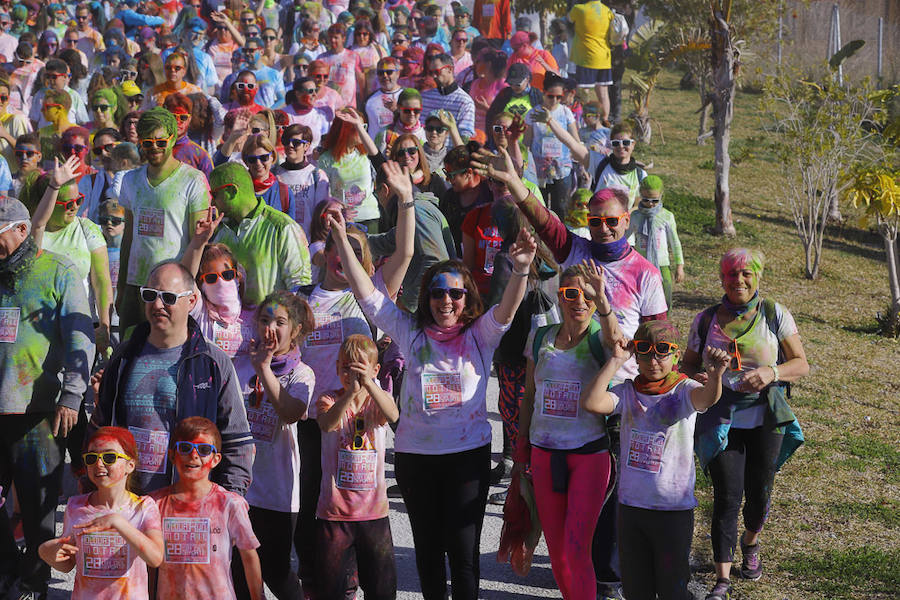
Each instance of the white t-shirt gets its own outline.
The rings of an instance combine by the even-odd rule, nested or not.
[[[295,197],[295,214],[291,215],[294,219],[303,229],[308,240],[311,236],[312,211],[319,202],[329,197],[329,183],[327,174],[311,163],[300,169],[286,169],[281,166],[275,169],[275,174],[281,182],[287,185]]]
[[[639,166],[623,175],[615,171],[612,166],[608,164],[603,170],[599,178],[593,182],[593,193],[603,189],[616,186],[628,188],[629,192],[629,204],[628,211],[634,209],[639,191],[640,183],[647,175],[646,171]],[[590,149],[588,173],[593,178],[600,163],[600,162],[606,158],[604,154]]]
[[[659,270],[636,251],[632,250],[622,259],[617,261],[602,263],[606,278],[606,286],[605,293],[616,316],[623,333],[630,340],[639,326],[641,316],[649,316],[665,313],[667,308]],[[581,264],[582,260],[591,258],[591,241],[577,236],[573,238],[570,254],[561,266],[563,270],[575,264]],[[637,377],[637,365],[633,356],[621,367],[613,381],[619,382]]]
[[[234,363],[256,449],[256,454],[253,465],[252,482],[246,494],[246,500],[252,506],[280,512],[298,512],[300,507],[299,484],[300,459],[296,425],[284,423],[263,391],[261,401],[257,399],[254,386],[249,383],[255,380],[255,372],[248,356],[237,356]],[[316,377],[311,368],[300,360],[299,349],[295,349],[286,360],[296,361],[296,365],[278,379],[287,392],[293,397],[303,401],[308,407],[312,400]]]
[[[625,505],[653,510],[689,510],[698,506],[694,495],[695,471],[693,455],[693,441],[696,412],[691,402],[690,394],[693,389],[700,388],[701,384],[691,379],[685,379],[664,395],[645,395],[637,392],[630,380],[613,387],[610,392],[616,405],[615,414],[621,414],[619,502]]]
[[[384,106],[384,97],[390,97],[396,103],[400,94],[404,89],[401,87],[394,91],[386,94],[380,89],[374,92],[366,102],[365,108],[368,124],[368,131],[373,140],[385,129],[393,123],[394,117],[394,113]]]
[[[302,346],[303,360],[316,374],[314,398],[331,391],[342,387],[337,371],[337,360],[340,347],[346,337],[353,334],[361,334],[371,338],[372,332],[363,312],[350,289],[332,291],[324,289],[318,284],[313,290],[307,300],[314,314],[316,327],[305,340]],[[314,419],[318,415],[314,402],[309,407],[308,418]]]
[[[213,343],[227,354],[232,360],[238,354],[246,354],[249,349],[249,341],[255,337],[254,317],[256,312],[252,309],[242,309],[240,316],[230,325],[215,321],[209,316],[202,294],[198,294],[198,300],[189,315],[194,318],[205,338]]]
[[[124,177],[119,199],[121,205],[131,211],[133,218],[132,244],[129,259],[126,283],[137,286],[146,285],[150,271],[155,265],[164,260],[179,258],[183,255],[194,232],[191,227],[191,218],[194,213],[208,209],[210,194],[206,177],[201,171],[180,162],[171,175],[154,188],[147,179],[147,165],[128,172]]]
[[[723,376],[723,386],[735,391],[740,391],[738,384],[739,380],[744,373],[763,366],[770,366],[777,363],[779,346],[781,341],[799,332],[791,313],[780,304],[775,303],[775,311],[778,322],[777,336],[770,330],[761,300],[757,313],[749,327],[742,323],[733,322],[726,326],[730,333],[724,332],[720,326],[716,315],[711,319],[706,340],[707,345],[727,351],[729,343],[737,335],[736,341],[741,360],[741,371],[726,370]],[[730,426],[737,429],[751,429],[762,425],[767,407],[764,403],[735,412]],[[700,348],[699,329],[701,312],[694,318],[688,338],[688,347],[705,359],[704,348]],[[737,330],[731,331],[733,325]]]
[[[450,341],[442,342],[430,339],[417,325],[415,317],[399,308],[376,289],[370,296],[359,303],[372,322],[395,341],[408,362],[400,393],[399,403],[401,415],[395,437],[395,451],[431,455],[461,452],[483,446],[491,442],[491,429],[487,419],[486,396],[493,355],[503,335],[511,326],[498,323],[494,317],[495,305]]]
[[[544,334],[539,351],[534,373],[535,396],[529,435],[529,440],[532,445],[547,449],[569,450],[579,448],[606,435],[605,417],[584,411],[581,406],[581,392],[593,379],[601,366],[591,352],[588,334],[574,347],[566,350],[557,349],[554,345],[555,338],[560,329],[560,325],[554,325]],[[525,346],[525,357],[532,359],[536,329],[532,329]]]
[[[53,232],[45,231],[41,249],[67,257],[74,265],[76,274],[83,282],[86,294],[90,297],[90,276],[92,254],[95,250],[106,247],[106,241],[99,226],[86,218],[76,217],[72,222],[62,229]]]
[[[300,124],[309,127],[312,133],[312,148],[314,149],[320,146],[321,139],[327,132],[330,126],[329,120],[323,111],[315,107],[307,113],[302,115],[298,114],[290,104],[281,109],[288,115],[290,124]]]

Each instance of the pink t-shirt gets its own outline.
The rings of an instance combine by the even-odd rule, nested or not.
[[[118,599],[141,600],[148,599],[148,573],[146,564],[118,532],[113,530],[84,534],[75,529],[75,525],[89,522],[96,518],[113,512],[109,508],[91,506],[88,501],[90,493],[69,498],[65,511],[63,525],[63,536],[76,535],[75,544],[79,548],[76,557],[76,574],[72,596],[74,600],[85,599]],[[143,533],[161,529],[159,509],[149,496],[139,496],[129,493],[129,502],[117,510],[128,522]]]
[[[475,104],[475,128],[488,133],[488,124],[486,124],[486,117],[487,109],[480,102],[485,102],[489,105],[496,97],[501,90],[509,86],[502,78],[487,84],[485,79],[476,79],[472,84],[469,92]]]
[[[317,518],[335,521],[366,521],[387,517],[389,508],[387,498],[384,465],[387,421],[377,404],[369,397],[358,414],[347,410],[341,419],[341,426],[337,431],[322,432],[321,447],[322,482],[317,509]],[[317,401],[318,415],[326,412],[342,394],[344,390],[335,390],[321,395]],[[355,445],[357,415],[363,416],[364,426]]]
[[[359,55],[351,49],[346,49],[336,54],[329,50],[317,58],[328,64],[330,69],[328,85],[338,91],[342,100],[341,108],[348,105],[355,106],[357,88],[356,69],[362,70],[362,65]]]
[[[242,550],[258,548],[260,544],[253,532],[248,513],[248,503],[239,495],[214,484],[207,496],[196,502],[184,502],[173,498],[171,486],[153,492],[152,496],[158,504],[161,517],[165,553],[164,562],[158,569],[157,598],[203,598],[236,599],[231,574],[232,545]]]

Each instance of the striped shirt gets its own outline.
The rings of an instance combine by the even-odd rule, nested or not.
[[[454,82],[442,92],[438,89],[433,89],[422,92],[422,108],[421,119],[423,124],[432,112],[442,109],[446,110],[452,114],[456,121],[459,132],[462,138],[467,139],[473,137],[475,130],[475,106],[471,97]]]

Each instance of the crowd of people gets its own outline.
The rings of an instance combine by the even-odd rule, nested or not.
[[[513,552],[513,569],[524,571],[542,530],[558,589],[567,600],[686,598],[695,508],[695,456],[715,489],[711,533],[716,580],[706,600],[730,600],[733,561],[743,579],[762,577],[760,534],[768,516],[775,473],[804,439],[788,402],[790,383],[808,374],[808,366],[795,322],[786,307],[758,293],[766,259],[757,249],[731,249],[719,261],[723,300],[696,315],[686,339],[667,318],[685,263],[674,214],[664,206],[664,182],[637,159],[633,131],[621,111],[618,89],[632,11],[629,1],[573,3],[551,26],[545,50],[528,17],[511,18],[509,0],[329,0],[324,3],[296,0],[0,0],[0,556],[0,598],[46,599],[52,570],[75,571],[73,598],[260,598],[338,600],[362,591],[367,599],[394,599],[398,588],[388,497],[401,498],[412,528],[419,588],[426,600],[479,598],[482,526],[487,502],[504,505],[504,531],[497,545]],[[498,377],[504,453],[493,467],[486,392],[491,376]],[[396,487],[386,484],[386,451],[392,442]],[[64,498],[63,477],[74,477],[79,493]],[[66,510],[57,536],[56,508],[62,500]]]

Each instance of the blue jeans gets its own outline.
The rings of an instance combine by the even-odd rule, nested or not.
[[[11,501],[10,485],[15,484],[26,543],[26,551],[23,557],[18,551],[7,511],[0,508],[0,574],[18,575],[21,587],[36,592],[46,591],[51,568],[38,557],[38,546],[55,536],[55,513],[61,488],[64,459],[64,442],[52,435],[53,414],[41,414],[0,415],[0,486],[7,501]]]

